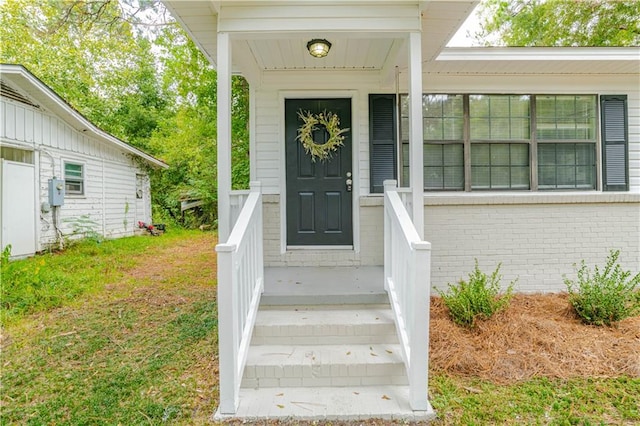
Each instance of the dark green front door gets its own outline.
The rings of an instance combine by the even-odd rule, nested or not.
[[[344,145],[327,160],[314,162],[297,139],[298,129],[303,122],[298,116],[298,111],[308,111],[315,115],[325,111],[339,115],[341,129],[351,128],[351,99],[286,99],[285,104],[286,170],[286,204],[287,246],[318,245],[332,245],[349,246],[353,245],[352,218],[352,186],[348,187],[347,180],[352,180],[352,129],[345,133]],[[322,128],[312,134],[316,143],[324,143],[328,137],[327,132]]]

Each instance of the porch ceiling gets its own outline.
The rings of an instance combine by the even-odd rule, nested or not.
[[[422,52],[424,60],[430,60],[436,57],[479,1],[453,0],[446,1],[402,0],[392,2],[381,0],[305,1],[232,1],[190,1],[164,0],[165,4],[174,16],[178,20],[215,67],[217,56],[217,28],[232,33],[233,47],[233,67],[235,72],[247,75],[275,70],[330,69],[357,70],[392,70],[395,66],[406,67],[407,56],[402,53],[407,31],[411,30],[410,24],[422,30]],[[305,44],[312,38],[324,38],[333,43],[328,57],[321,59],[310,57]],[[298,19],[300,27],[281,20],[290,14],[292,21]],[[277,15],[281,19],[279,27],[275,20]],[[417,20],[417,13],[421,13],[421,20]],[[394,12],[388,17],[388,10]]]

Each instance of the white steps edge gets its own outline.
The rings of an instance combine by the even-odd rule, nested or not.
[[[408,383],[404,364],[402,361],[399,344],[350,344],[346,345],[310,345],[302,346],[272,345],[254,346],[250,348],[243,375],[242,386],[254,388],[262,387],[333,386],[378,385],[391,384],[400,385]]]
[[[238,419],[248,422],[268,419],[306,421],[320,421],[324,420],[343,421],[375,419],[406,421],[429,421],[435,419],[436,415],[430,405],[426,411],[412,411],[408,403],[410,389],[406,386],[369,386],[336,388],[332,387],[300,388],[295,387],[287,388],[240,389],[240,403],[235,415],[223,415],[217,410],[214,416],[215,421]]]

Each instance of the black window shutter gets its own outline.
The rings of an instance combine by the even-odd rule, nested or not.
[[[604,95],[600,97],[602,121],[602,127],[603,191],[629,191],[628,145],[627,110],[627,97],[624,95]]]
[[[396,145],[397,141],[396,120],[396,102],[395,95],[391,94],[370,94],[369,101],[370,175],[370,189],[371,193],[380,193],[384,192],[383,183],[385,180],[397,178],[397,152]]]

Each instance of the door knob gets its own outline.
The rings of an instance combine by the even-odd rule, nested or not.
[[[348,178],[347,180],[346,178],[346,188],[347,192],[351,192],[352,190],[352,186],[353,182],[352,179]]]

